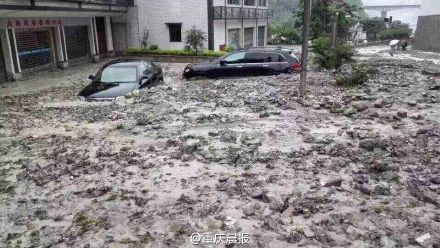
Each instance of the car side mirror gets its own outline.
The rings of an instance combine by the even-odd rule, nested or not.
[[[147,74],[143,74],[140,78],[140,79],[139,83],[142,84],[145,79],[146,81],[149,77],[149,75]]]
[[[93,75],[89,75],[89,77],[88,77],[91,81],[95,81],[95,76]]]
[[[220,60],[220,65],[222,66],[226,66],[227,65],[227,61],[225,60]]]

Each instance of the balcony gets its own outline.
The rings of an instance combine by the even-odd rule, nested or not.
[[[237,7],[236,7],[215,6],[214,9],[214,19],[250,19],[271,18],[273,15],[273,11],[270,9],[247,8]]]
[[[95,4],[104,5],[123,6],[134,6],[134,0],[58,0],[56,1],[62,2],[81,3]]]
[[[66,17],[78,16],[73,12],[81,12],[85,15],[96,15],[97,12],[112,13],[123,13],[127,11],[128,7],[134,6],[134,0],[51,0],[53,1],[45,0],[24,0],[15,2],[15,1],[0,1],[0,17],[28,17],[34,14],[35,11],[44,12],[47,17],[55,16],[60,17],[60,13],[56,13],[61,11],[66,12],[62,15]]]

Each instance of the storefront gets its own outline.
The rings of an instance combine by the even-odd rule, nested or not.
[[[100,57],[107,56],[113,52],[113,45],[111,23],[110,17],[88,17],[84,18],[76,17],[68,18],[0,18],[0,40],[6,43],[1,47],[0,60],[0,81],[4,81],[7,79],[14,80],[24,75],[28,75],[38,71],[50,71],[58,69],[62,69],[89,61],[96,61]]]

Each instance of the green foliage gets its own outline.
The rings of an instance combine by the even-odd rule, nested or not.
[[[150,31],[146,29],[146,26],[143,31],[143,34],[141,42],[141,47],[143,48],[147,48],[149,42],[150,36]]]
[[[166,55],[187,56],[193,56],[214,57],[218,57],[222,56],[226,53],[225,52],[221,52],[209,50],[198,51],[182,50],[167,50],[157,49],[153,50],[151,49],[137,48],[133,48],[133,47],[127,49],[127,54],[132,55]]]
[[[269,41],[273,44],[292,44],[297,43],[301,41],[301,37],[291,24],[287,22],[283,22],[285,23],[275,23],[270,25],[269,28],[268,33],[271,40]]]
[[[233,46],[226,46],[224,50],[224,52],[229,53],[233,52],[237,49]]]
[[[386,26],[384,20],[381,18],[369,18],[367,19],[363,19],[361,22],[362,25],[365,32],[366,30],[367,34],[367,38],[370,40],[377,40],[378,38],[378,34],[382,31],[386,29]]]
[[[194,25],[186,34],[186,43],[185,50],[196,51],[194,52],[202,51],[204,48],[204,42],[207,40],[206,35],[204,31],[200,29],[197,29]]]
[[[343,0],[318,0],[313,3],[311,21],[311,34],[312,39],[316,39],[322,36],[331,34],[335,18],[337,18],[338,28],[338,37],[344,40],[347,36],[349,28],[359,21],[360,6],[350,4]],[[294,16],[295,26],[299,31],[302,27],[303,21],[303,1],[300,1],[300,11],[296,12]]]
[[[335,48],[332,48],[331,41],[329,37],[321,37],[314,40],[312,47],[314,54],[315,52],[314,62],[318,64],[321,67],[327,69],[336,69],[340,68],[342,64],[354,61],[353,60],[353,57],[355,54],[353,47],[347,45],[340,41]]]
[[[151,45],[149,49],[155,51],[153,50],[157,50],[160,48],[156,45]]]
[[[409,38],[412,33],[412,30],[408,27],[401,27],[397,28],[391,28],[383,30],[379,33],[379,38],[383,40],[394,39],[405,39]]]
[[[350,65],[346,65],[350,67],[351,73],[347,74],[339,74],[336,78],[336,84],[339,86],[347,87],[351,87],[364,84],[364,83],[368,81],[371,75],[376,73],[376,71],[369,66],[364,64],[354,64]]]

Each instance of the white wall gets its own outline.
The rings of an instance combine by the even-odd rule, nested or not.
[[[183,49],[185,45],[185,40],[186,32],[194,26],[199,29],[201,29],[207,33],[208,29],[208,20],[207,1],[194,0],[190,1],[174,0],[136,0],[135,3],[138,9],[139,31],[139,38],[141,38],[143,33],[144,28],[150,31],[150,43],[157,45],[163,49]],[[182,23],[182,42],[170,42],[169,31],[168,27],[165,23]],[[207,49],[208,45],[207,40],[205,46]]]

